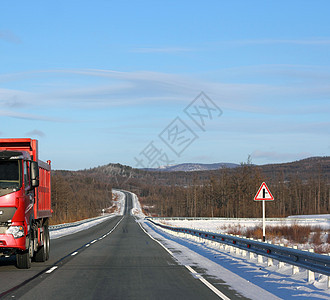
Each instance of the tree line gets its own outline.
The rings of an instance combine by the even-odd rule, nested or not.
[[[248,164],[244,164],[233,170],[224,169],[205,180],[200,179],[197,172],[194,178],[190,184],[185,186],[145,185],[139,190],[140,200],[146,208],[146,212],[154,215],[165,216],[216,217],[241,218],[262,217],[262,203],[253,200],[256,193],[262,182],[266,181],[275,199],[276,200],[267,202],[267,217],[285,217],[290,215],[311,214],[322,214],[329,213],[330,201],[330,186],[329,179],[321,172],[304,180],[297,174],[285,178],[284,174],[279,172],[275,177],[270,178],[264,175],[262,171],[259,167]]]
[[[330,213],[330,157],[323,158],[313,158],[285,164],[258,166],[252,165],[248,158],[247,163],[242,163],[240,167],[213,171],[179,172],[154,172],[136,169],[118,164],[112,164],[87,170],[75,171],[52,171],[52,207],[54,211],[52,220],[52,224],[74,221],[99,215],[102,209],[111,206],[112,195],[111,191],[112,187],[130,190],[138,195],[141,203],[147,213],[158,216],[225,217],[262,217],[262,202],[252,201],[262,182],[266,181],[275,199],[274,201],[267,201],[266,217],[285,217],[290,215]]]
[[[56,224],[70,222],[93,217],[100,215],[103,209],[105,209],[111,206],[112,198],[112,186],[108,183],[99,181],[92,177],[77,172],[69,171],[53,171],[51,180],[52,190],[52,203],[53,215],[51,219],[51,224]]]

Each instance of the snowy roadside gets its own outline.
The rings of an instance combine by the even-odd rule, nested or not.
[[[114,213],[109,214],[105,214],[104,217],[99,217],[90,219],[86,219],[85,221],[80,224],[76,226],[67,227],[56,229],[50,229],[50,238],[53,239],[61,238],[61,237],[73,234],[92,227],[97,225],[109,219],[119,215],[123,215],[124,214],[125,204],[125,194],[119,191],[113,190],[112,192],[117,195],[117,198],[116,205],[118,208],[116,212]]]
[[[287,218],[275,219],[266,219],[266,238],[274,244],[283,244],[290,247],[296,246],[301,250],[306,250],[313,249],[317,252],[326,253],[329,251],[329,245],[330,217],[329,213],[324,215],[292,216]],[[260,219],[239,218],[237,219],[220,218],[210,219],[185,219],[183,218],[179,220],[174,218],[154,218],[155,222],[167,225],[194,229],[223,234],[232,234],[246,237],[247,231],[257,227],[262,228],[262,224]],[[268,233],[268,228],[272,228],[276,227],[281,228],[285,228],[295,226],[310,227],[311,232],[302,242],[293,241],[277,234]],[[313,238],[317,232],[316,228],[320,228],[319,237],[319,243],[315,245]],[[303,240],[303,237],[298,239]]]
[[[253,299],[330,299],[330,290],[327,289],[327,277],[316,273],[316,281],[309,283],[307,281],[307,271],[302,269],[296,274],[292,276],[292,266],[286,265],[278,270],[278,265],[275,261],[273,266],[267,267],[266,263],[258,263],[256,258],[249,260],[238,255],[216,248],[205,242],[197,242],[189,239],[178,237],[164,231],[145,220],[137,199],[135,201],[138,205],[133,207],[132,214],[136,216],[137,220],[150,235],[171,251],[174,258],[182,265],[188,265],[192,267],[205,277],[213,278],[212,281],[219,282],[215,286],[225,285],[231,287],[243,296]]]
[[[174,218],[154,218],[157,219],[163,223],[169,225],[192,228],[220,233],[225,233],[232,227],[239,227],[243,231],[249,228],[257,226],[262,226],[262,219],[242,218],[233,219],[224,218],[204,219],[199,220],[197,219],[183,219],[178,220]],[[291,216],[287,218],[270,219],[266,219],[266,226],[274,227],[275,226],[286,226],[297,225],[318,226],[325,230],[330,230],[330,217],[329,213],[324,215],[320,215],[298,216]]]

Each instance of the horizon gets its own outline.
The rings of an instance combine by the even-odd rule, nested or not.
[[[93,169],[110,165],[118,165],[118,164],[122,166],[127,167],[134,169],[143,170],[152,169],[157,170],[158,168],[136,168],[133,166],[122,164],[118,162],[111,162],[103,165],[93,166],[93,167],[75,170],[63,169],[52,169],[55,171],[82,171],[86,170]],[[313,157],[308,157],[292,161],[286,162],[267,163],[265,164],[254,164],[252,161],[251,165],[258,166],[273,165],[288,164],[305,160],[313,159],[318,158],[330,158],[330,156],[311,156]],[[192,163],[184,162],[186,163],[181,163],[173,165],[164,166],[160,167],[160,168],[164,167],[163,168],[188,164],[208,165],[221,164],[231,164],[239,166],[246,163],[246,162],[235,163],[231,162],[227,162],[209,163]]]

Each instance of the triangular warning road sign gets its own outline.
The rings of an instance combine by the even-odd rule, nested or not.
[[[263,182],[260,187],[254,198],[255,201],[270,201],[274,200],[274,198],[270,191],[265,182]]]

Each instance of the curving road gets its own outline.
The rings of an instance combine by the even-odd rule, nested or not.
[[[33,263],[30,270],[18,270],[15,266],[15,261],[7,260],[0,260],[0,297],[7,299],[133,299],[219,299],[218,296],[197,279],[183,266],[178,264],[160,245],[145,234],[129,213],[132,206],[131,193],[126,193],[126,204],[125,215],[116,217],[82,232],[51,241],[51,259],[46,263]]]

